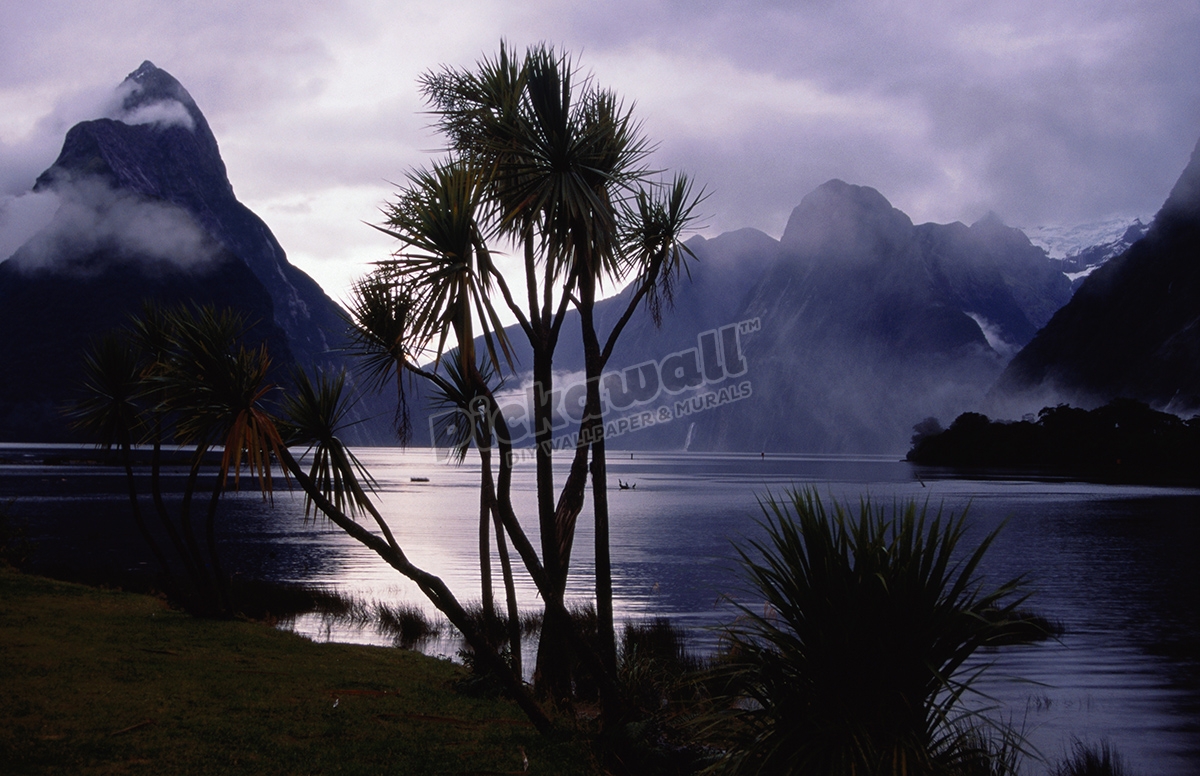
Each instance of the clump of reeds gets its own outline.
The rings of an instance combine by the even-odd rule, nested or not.
[[[440,623],[431,621],[420,607],[410,604],[399,604],[391,605],[380,602],[374,602],[374,617],[377,629],[382,633],[391,635],[396,645],[403,648],[412,649],[424,640],[439,636],[442,631]]]
[[[677,694],[685,678],[699,669],[703,662],[688,650],[686,633],[665,617],[657,617],[641,622],[627,622],[623,629],[619,653],[618,672],[621,687],[630,705],[646,712],[655,711],[667,705],[671,697]]]
[[[1129,772],[1121,756],[1109,742],[1103,741],[1096,745],[1089,745],[1077,739],[1073,743],[1071,754],[1056,766],[1051,776],[1129,776]]]
[[[241,581],[236,586],[238,611],[249,617],[271,621],[289,621],[301,614],[317,613],[324,625],[341,625],[364,629],[371,628],[382,635],[390,636],[396,646],[406,649],[416,648],[423,640],[439,636],[443,629],[441,623],[428,617],[420,607],[410,604],[390,604],[376,600],[370,601],[332,589],[255,581]]]

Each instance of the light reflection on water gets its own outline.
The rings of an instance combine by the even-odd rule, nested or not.
[[[1067,627],[1062,641],[1005,649],[986,657],[996,661],[985,689],[1041,752],[1055,760],[1069,747],[1072,736],[1113,743],[1137,773],[1200,774],[1200,566],[1193,558],[1200,541],[1200,493],[1192,490],[1037,481],[940,479],[926,471],[917,479],[909,465],[882,458],[634,453],[613,452],[609,461],[614,587],[618,620],[664,615],[690,629],[694,646],[711,650],[718,638],[713,627],[731,618],[727,597],[739,595],[731,542],[758,534],[756,497],[810,484],[824,497],[855,502],[865,493],[878,502],[914,498],[956,513],[969,506],[969,540],[976,540],[1004,524],[982,571],[997,582],[1025,573],[1033,591],[1029,607]],[[258,494],[232,494],[222,518],[229,567],[247,575],[326,585],[369,600],[418,603],[433,613],[417,589],[370,552],[320,520],[305,522],[299,497],[278,495],[273,509],[265,509]],[[445,580],[463,601],[479,599],[477,466],[446,467],[429,452],[364,448],[359,455],[379,482],[379,507],[411,559]],[[86,504],[90,515],[70,528],[90,553],[98,552],[104,519],[127,519],[118,469],[0,466],[0,500],[18,477],[21,510],[36,517]],[[579,518],[568,590],[579,602],[592,597],[593,539],[590,505]],[[538,547],[532,461],[518,464],[513,491],[515,509]],[[375,632],[300,620],[297,629],[313,637],[389,643]],[[518,574],[518,595],[522,608],[538,609],[537,595],[527,575]],[[441,640],[433,651],[453,656],[454,640]],[[494,587],[502,595],[498,562],[493,558]],[[635,490],[616,490],[617,480],[638,484]],[[567,461],[557,466],[561,485]]]

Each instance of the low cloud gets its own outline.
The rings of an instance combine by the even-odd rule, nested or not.
[[[54,204],[53,215],[20,249],[12,259],[17,267],[27,271],[42,269],[69,271],[80,266],[78,261],[100,252],[111,254],[120,259],[150,263],[167,262],[188,269],[200,269],[217,256],[217,246],[186,211],[168,203],[147,199],[132,193],[114,189],[98,178],[60,181],[51,191],[15,198],[5,210],[1,226],[10,220],[9,211],[16,206],[42,215]],[[20,229],[6,230],[0,236],[0,246],[20,237]],[[20,216],[19,209],[11,218]]]
[[[979,327],[990,347],[1007,361],[1012,359],[1021,349],[1019,345],[1009,342],[1005,339],[1003,330],[1000,326],[992,323],[978,313],[968,312],[967,314]]]
[[[20,196],[0,197],[0,261],[5,260],[39,232],[50,224],[59,205],[59,199],[56,194],[49,192],[30,192]]]
[[[125,111],[116,118],[124,123],[132,125],[147,124],[154,124],[160,127],[181,126],[193,132],[195,128],[195,121],[184,105],[178,101],[170,100],[140,106],[130,111]]]
[[[178,100],[168,99],[142,104],[136,104],[138,95],[142,90],[142,85],[132,81],[125,81],[115,91],[113,101],[109,110],[105,112],[105,116],[129,125],[155,125],[161,128],[179,126],[191,131],[195,131],[195,120],[185,105]]]

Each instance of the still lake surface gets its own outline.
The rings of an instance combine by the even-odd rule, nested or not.
[[[713,649],[716,626],[732,617],[727,596],[742,599],[732,543],[760,536],[758,497],[811,485],[827,500],[857,501],[866,494],[879,504],[913,498],[956,514],[969,507],[967,546],[1004,525],[981,570],[993,582],[1025,574],[1032,595],[1027,607],[1065,626],[1062,640],[1000,650],[986,656],[994,663],[985,687],[992,700],[975,701],[1016,724],[1040,752],[1055,761],[1078,739],[1113,743],[1136,774],[1200,774],[1200,490],[1104,485],[1035,478],[954,478],[883,457],[779,456],[612,452],[609,461],[613,572],[618,621],[665,615],[688,630],[696,650]],[[322,521],[304,521],[301,498],[278,493],[271,508],[254,492],[229,496],[219,526],[227,567],[247,576],[325,585],[368,599],[426,605],[418,591],[370,552]],[[48,448],[0,448],[0,497],[35,548],[54,545],[54,564],[137,564],[125,527],[129,522],[121,472],[114,467],[65,463],[49,466],[37,463]],[[379,482],[379,507],[411,559],[445,580],[462,600],[479,600],[477,465],[445,466],[430,451],[363,448],[359,456]],[[591,508],[580,516],[569,591],[582,602],[593,593]],[[517,464],[513,501],[536,546],[534,467],[531,461]],[[302,619],[293,627],[312,637],[387,643],[375,633]],[[522,608],[537,609],[536,591],[526,575],[518,574],[518,595]],[[617,480],[638,485],[636,489],[616,490]],[[503,595],[496,563],[495,588]]]

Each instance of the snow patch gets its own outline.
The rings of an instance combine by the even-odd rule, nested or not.
[[[1129,228],[1137,221],[1148,222],[1150,216],[1132,217],[1115,218],[1073,226],[1038,226],[1021,228],[1033,244],[1044,249],[1051,258],[1062,259],[1074,256],[1091,247],[1099,245],[1113,243],[1121,239]]]
[[[1067,272],[1063,273],[1073,284],[1089,276],[1102,265],[1097,264],[1086,268],[1085,270],[1077,272]]]

